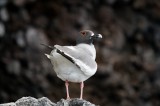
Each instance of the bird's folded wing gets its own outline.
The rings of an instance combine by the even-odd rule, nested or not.
[[[97,65],[95,61],[91,56],[81,49],[75,46],[63,46],[55,45],[54,47],[56,48],[57,52],[58,53],[60,54],[73,63],[79,68],[80,68],[81,71],[86,75],[90,76],[94,74],[97,69]]]

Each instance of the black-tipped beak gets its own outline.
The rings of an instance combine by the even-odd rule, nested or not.
[[[102,35],[100,34],[96,34],[92,36],[93,38],[97,39],[102,38]]]

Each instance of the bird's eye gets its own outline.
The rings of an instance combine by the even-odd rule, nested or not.
[[[85,32],[81,32],[82,36],[83,35],[87,34]]]

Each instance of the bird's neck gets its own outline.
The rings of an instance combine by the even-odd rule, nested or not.
[[[93,39],[84,39],[80,37],[79,37],[76,42],[77,42],[77,46],[79,44],[84,44],[84,43],[89,45],[93,45]]]
[[[88,53],[89,53],[89,56],[90,54],[95,61],[96,55],[96,51],[94,45],[91,43],[92,44],[80,43],[76,45],[81,48]]]

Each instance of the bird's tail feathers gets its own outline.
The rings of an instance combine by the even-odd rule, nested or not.
[[[51,59],[52,56],[48,54],[44,54],[48,57],[47,58]]]

